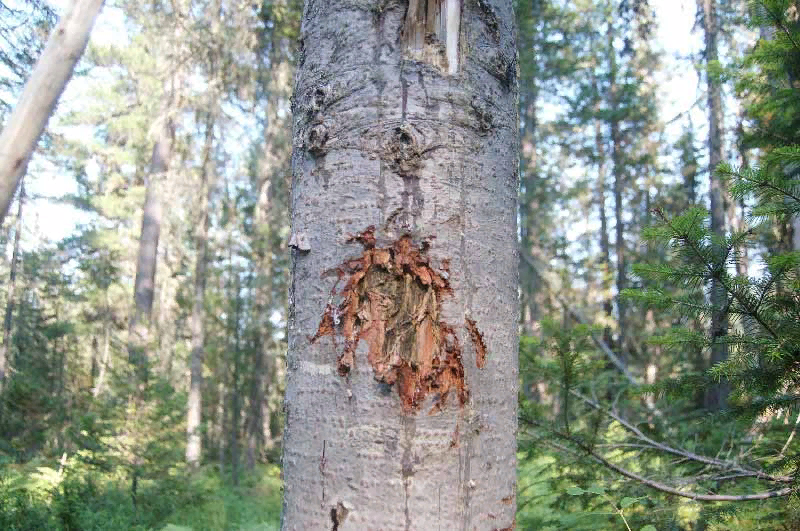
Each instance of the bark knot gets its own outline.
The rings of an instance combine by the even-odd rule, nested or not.
[[[402,176],[416,176],[417,172],[422,166],[422,150],[410,127],[406,125],[402,125],[397,127],[392,131],[391,135],[384,148],[384,160],[388,161],[392,170]]]
[[[324,155],[327,150],[326,145],[329,138],[329,129],[327,125],[323,123],[319,123],[312,126],[309,130],[307,141],[307,150],[315,156],[319,156]]]

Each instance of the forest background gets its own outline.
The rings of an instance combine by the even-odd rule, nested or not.
[[[515,3],[518,31],[520,107],[521,428],[517,526],[521,529],[799,529],[797,479],[798,368],[800,338],[798,128],[800,57],[797,3],[788,1],[738,2],[707,0],[683,5],[631,0],[582,1],[520,0]],[[0,529],[278,529],[281,496],[280,463],[287,306],[292,85],[302,7],[298,1],[120,1],[106,4],[81,63],[53,117],[0,232],[0,306],[4,311],[0,386]],[[0,3],[0,114],[7,117],[63,6],[35,0]],[[148,244],[156,260],[149,305],[133,295],[138,262]],[[150,352],[146,390],[137,394],[131,376],[137,347]],[[155,234],[142,229],[142,217],[158,224]]]

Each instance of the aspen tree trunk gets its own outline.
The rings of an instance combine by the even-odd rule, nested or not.
[[[709,148],[710,207],[711,211],[711,230],[719,238],[723,238],[725,233],[725,194],[722,182],[716,174],[716,168],[722,159],[723,120],[722,109],[721,83],[718,75],[711,72],[719,58],[717,45],[718,31],[717,5],[716,0],[699,0],[702,4],[706,67],[708,94],[709,122],[708,144]],[[725,304],[726,292],[718,281],[712,279],[711,292],[711,301],[716,310],[712,312],[711,333],[713,340],[722,339],[727,334],[728,322],[726,315],[720,310]],[[705,398],[705,407],[712,409],[719,409],[725,406],[729,386],[724,382],[708,388]],[[712,345],[710,362],[712,366],[727,359],[728,355],[727,345],[718,342]]]
[[[4,219],[38,141],[69,79],[88,42],[94,21],[105,0],[76,0],[69,11],[59,22],[54,29],[26,84],[21,97],[0,135],[0,225]]]
[[[202,399],[205,334],[205,295],[208,252],[209,210],[209,195],[211,175],[214,171],[212,154],[214,135],[214,120],[209,115],[206,125],[203,166],[201,176],[199,217],[196,232],[196,256],[192,315],[191,316],[191,335],[190,382],[187,409],[187,437],[186,460],[189,465],[196,466],[200,464],[202,447],[201,427],[202,421]]]
[[[309,0],[305,5],[294,104],[292,232],[290,243],[293,253],[283,466],[285,483],[282,530],[496,530],[514,527],[518,372],[518,255],[516,230],[518,177],[517,65],[513,31],[512,3],[508,0],[462,1],[357,2]]]
[[[16,299],[16,284],[22,226],[22,218],[25,195],[24,182],[20,187],[18,203],[17,217],[14,232],[14,238],[7,293],[7,299],[3,323],[3,330],[2,345],[0,345],[0,392],[4,389],[6,382],[8,368],[10,364],[10,357],[12,352],[13,334],[13,316]]]

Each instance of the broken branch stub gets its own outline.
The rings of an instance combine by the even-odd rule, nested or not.
[[[339,305],[327,304],[315,336],[309,339],[312,343],[324,336],[341,336],[345,342],[337,361],[337,371],[342,376],[347,376],[356,364],[355,353],[360,340],[368,344],[367,360],[373,370],[375,379],[396,388],[405,412],[417,411],[429,395],[436,401],[429,413],[439,412],[452,392],[463,407],[468,398],[468,388],[465,381],[461,345],[453,328],[441,319],[442,298],[452,292],[446,277],[431,266],[425,252],[426,246],[419,247],[414,244],[410,235],[404,235],[386,247],[377,247],[374,226],[348,240],[362,244],[364,250],[359,257],[347,261],[337,268],[339,278],[332,293],[341,297]],[[338,283],[345,279],[344,287],[337,293]]]

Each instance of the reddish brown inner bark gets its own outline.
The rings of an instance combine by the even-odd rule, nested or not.
[[[457,396],[460,406],[469,398],[464,376],[461,345],[454,329],[440,319],[441,299],[452,292],[447,279],[430,265],[424,249],[416,246],[409,235],[405,235],[386,247],[377,247],[374,226],[350,239],[362,244],[364,251],[358,258],[349,260],[336,269],[340,280],[345,279],[344,287],[337,293],[338,281],[332,292],[342,298],[338,306],[327,306],[312,342],[324,336],[342,337],[345,344],[336,364],[339,375],[346,376],[355,365],[356,348],[363,339],[368,345],[368,361],[377,380],[396,387],[405,412],[417,411],[427,396],[433,396],[435,402],[429,413],[441,410],[451,392]],[[485,358],[485,348],[480,358]]]

